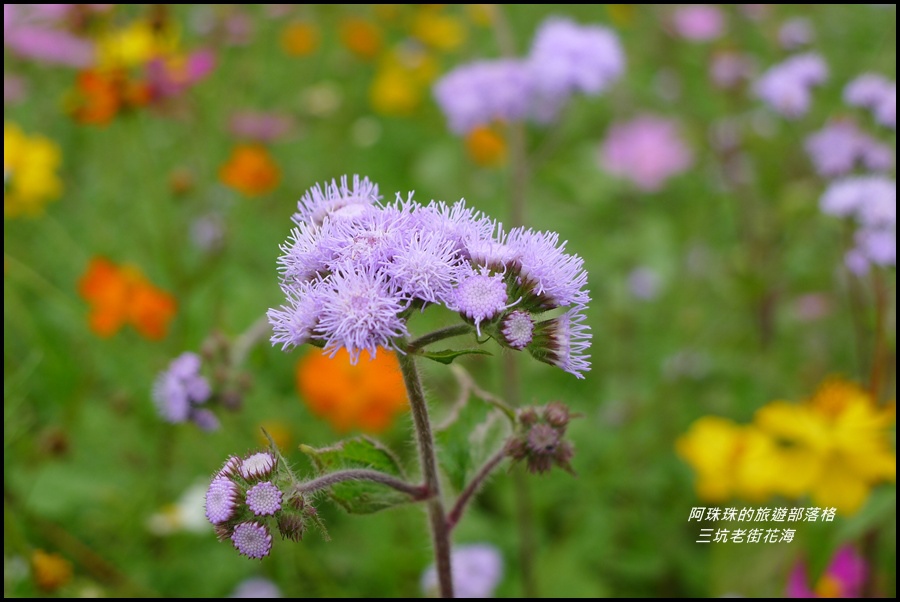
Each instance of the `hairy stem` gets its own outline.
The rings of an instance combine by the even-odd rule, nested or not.
[[[507,456],[505,448],[497,452],[487,461],[473,478],[460,495],[447,517],[448,528],[452,530],[461,518],[467,504],[484,483],[486,479],[490,474]]]
[[[239,367],[245,360],[249,352],[254,346],[271,333],[271,328],[268,322],[267,316],[263,315],[248,327],[235,341],[233,345],[230,360],[232,366]]]
[[[307,494],[323,489],[342,482],[351,481],[370,481],[380,483],[397,490],[410,496],[413,500],[420,501],[429,498],[431,493],[426,485],[415,485],[388,474],[373,470],[365,469],[347,469],[326,474],[306,482],[295,485],[295,489],[298,493]]]
[[[444,339],[468,334],[474,331],[473,327],[467,324],[461,324],[442,328],[424,335],[410,342],[406,351],[412,353],[430,344]]]
[[[454,598],[451,568],[449,529],[440,493],[440,485],[435,456],[434,442],[424,395],[414,356],[407,346],[407,353],[397,355],[411,407],[424,484],[431,496],[428,502],[428,512],[435,554],[435,561],[441,598]]]

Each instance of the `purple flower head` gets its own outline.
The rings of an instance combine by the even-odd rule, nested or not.
[[[347,176],[343,176],[339,185],[335,179],[330,184],[316,185],[307,191],[298,203],[298,212],[292,217],[297,224],[310,223],[321,226],[327,216],[336,219],[344,219],[353,218],[367,211],[369,207],[377,205],[380,199],[377,185],[365,177],[361,179],[356,174],[350,186]]]
[[[409,211],[392,206],[377,210],[371,210],[357,216],[356,219],[335,221],[331,230],[322,244],[326,256],[331,257],[333,262],[365,266],[377,266],[390,259],[405,237],[409,236]]]
[[[391,258],[383,267],[384,272],[397,286],[401,295],[410,299],[417,299],[431,303],[448,303],[461,267],[461,259],[452,240],[447,239],[439,232],[416,232],[402,237]]]
[[[447,119],[449,129],[456,134],[465,134],[479,126],[487,125],[494,121],[511,122],[524,120],[529,115],[532,92],[532,82],[527,64],[523,61],[510,59],[502,59],[491,61],[478,61],[458,67],[445,75],[434,84],[433,91],[437,103]]]
[[[510,347],[519,350],[523,349],[533,340],[534,326],[534,321],[531,315],[527,312],[516,310],[506,315],[501,321],[500,330],[504,342]]]
[[[721,10],[711,5],[687,5],[677,9],[673,16],[673,25],[677,34],[685,39],[693,41],[711,41],[721,36],[725,29],[725,17]]]
[[[603,169],[611,173],[625,178],[631,181],[641,190],[651,192],[659,191],[669,178],[687,170],[693,164],[693,154],[680,135],[677,123],[671,120],[645,114],[629,122],[613,125],[609,130],[600,150],[600,161]]]
[[[492,275],[485,271],[478,272],[471,270],[468,274],[460,278],[460,283],[453,293],[452,307],[460,313],[473,321],[480,336],[480,322],[487,320],[491,320],[507,308],[508,295],[502,275],[496,274]]]
[[[891,91],[895,84],[882,75],[871,73],[865,73],[860,75],[847,84],[843,91],[843,100],[849,106],[871,109],[875,109]]]
[[[778,33],[778,37],[781,47],[787,50],[794,50],[803,46],[809,45],[814,39],[814,31],[811,23],[809,19],[802,17],[797,17],[788,20],[783,23],[779,29]]]
[[[216,476],[212,481],[206,493],[206,518],[214,525],[218,525],[227,521],[234,517],[238,501],[238,486],[227,477],[223,476]]]
[[[653,300],[658,296],[661,284],[659,274],[650,268],[646,267],[639,267],[630,272],[627,279],[628,290],[634,298],[644,301]]]
[[[466,205],[464,200],[460,200],[452,205],[448,205],[442,201],[436,202],[432,201],[429,205],[416,211],[413,216],[421,230],[437,232],[443,237],[453,242],[455,248],[463,258],[469,259],[468,245],[469,241],[490,240],[494,229],[494,222],[477,211]]]
[[[75,5],[4,4],[4,43],[13,53],[25,58],[44,63],[80,68],[88,67],[94,62],[95,56],[94,44],[89,40],[77,36],[64,30],[65,20],[69,12]],[[111,5],[81,5],[87,7],[98,7]],[[56,9],[47,7],[61,7]]]
[[[234,546],[241,554],[251,558],[261,559],[269,554],[272,546],[272,538],[267,527],[257,522],[245,522],[237,525],[234,530],[231,536]]]
[[[896,86],[894,83],[890,89],[881,100],[875,108],[874,113],[877,122],[884,126],[892,129],[896,129]]]
[[[220,422],[216,415],[211,410],[204,408],[198,409],[192,409],[189,417],[190,421],[197,425],[202,430],[206,432],[212,432],[217,430],[221,427]]]
[[[455,595],[460,598],[489,598],[493,596],[494,591],[502,576],[503,566],[502,558],[499,552],[495,547],[488,544],[468,544],[454,547],[451,554],[452,580]],[[435,567],[431,565],[422,576],[421,585],[423,592],[427,595],[436,591],[438,586],[437,573]]]
[[[279,309],[269,309],[267,315],[269,322],[272,327],[273,333],[270,339],[273,345],[281,344],[283,350],[287,350],[305,343],[313,338],[315,329],[318,323],[320,307],[319,297],[313,285],[308,282],[302,282],[298,286],[285,289],[289,305],[284,305]]]
[[[229,597],[232,598],[251,598],[255,599],[262,598],[282,598],[281,590],[270,580],[260,577],[247,578],[239,584]]]
[[[855,237],[856,246],[854,250],[862,254],[869,263],[887,267],[896,265],[896,227],[864,227],[856,232]]]
[[[209,383],[200,373],[201,361],[198,355],[187,351],[171,362],[167,370],[160,373],[154,382],[152,394],[153,399],[161,416],[167,421],[173,423],[185,422],[191,418],[192,406],[206,402],[212,394]]]
[[[259,452],[249,456],[242,460],[239,470],[242,477],[246,480],[256,480],[269,477],[273,472],[276,464],[276,460],[274,456],[267,452]]]
[[[524,296],[526,307],[538,307],[542,309],[549,309],[577,304],[582,305],[589,301],[589,295],[586,289],[587,277],[583,260],[577,255],[566,253],[565,248],[567,241],[559,242],[558,233],[535,231],[522,227],[512,230],[509,234],[507,244],[515,251],[518,289]]]
[[[316,332],[317,337],[325,340],[325,351],[333,357],[340,348],[346,348],[354,365],[357,361],[362,350],[368,351],[371,357],[376,357],[377,347],[394,348],[396,338],[408,334],[405,322],[400,313],[408,306],[408,301],[388,279],[387,275],[371,266],[344,265],[336,267],[335,271],[319,285],[321,304]]]
[[[590,327],[583,323],[587,317],[583,314],[583,306],[577,306],[558,317],[538,323],[535,330],[535,340],[529,347],[529,351],[537,359],[558,367],[573,374],[579,378],[584,378],[582,373],[590,370],[589,356],[584,353],[590,346],[590,340],[593,336],[589,333]]]
[[[535,97],[532,115],[537,121],[544,123],[554,120],[561,107],[573,93],[579,92],[593,96],[599,95],[623,74],[625,61],[623,51],[617,36],[609,29],[599,26],[582,26],[570,20],[558,17],[550,17],[541,24],[535,36],[527,62],[534,89]]]
[[[811,102],[811,88],[824,82],[828,75],[828,68],[821,56],[812,52],[793,56],[767,70],[755,83],[754,87],[756,95],[777,112],[790,119],[799,118],[808,112]]]
[[[329,219],[324,225],[318,226],[306,223],[300,223],[297,228],[293,229],[286,243],[280,246],[283,253],[278,260],[283,289],[315,279],[329,270],[329,262],[334,261],[334,253],[332,237],[336,223]],[[363,207],[355,203],[354,207]]]
[[[852,121],[836,121],[808,137],[805,142],[805,148],[820,176],[828,178],[849,174],[859,164],[872,171],[885,171],[890,170],[894,162],[891,148],[878,142],[859,130]]]
[[[273,515],[281,509],[282,493],[274,484],[269,481],[265,481],[257,484],[250,488],[246,494],[246,502],[251,511],[257,516],[266,516]]]
[[[838,549],[824,573],[817,583],[810,588],[806,565],[801,562],[796,564],[789,577],[787,587],[786,596],[792,598],[816,598],[820,597],[837,598],[858,598],[862,595],[868,568],[862,556],[858,554],[852,546],[846,545]]]
[[[826,190],[820,200],[820,208],[824,213],[839,217],[857,217],[861,222],[872,225],[880,222],[891,221],[895,223],[896,205],[896,181],[886,177],[873,175],[849,177],[833,182]]]

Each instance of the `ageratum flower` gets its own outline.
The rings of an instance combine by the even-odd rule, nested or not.
[[[893,150],[888,146],[880,143],[858,129],[853,121],[836,121],[808,137],[805,142],[805,148],[818,174],[828,178],[849,174],[858,164],[870,171],[888,171],[894,166]]]
[[[241,554],[251,558],[261,559],[270,553],[272,545],[272,537],[267,527],[263,524],[251,521],[238,524],[235,528],[231,536],[234,546]]]
[[[374,358],[379,348],[404,352],[401,341],[411,333],[406,323],[415,310],[438,304],[448,308],[483,334],[514,350],[526,350],[542,360],[579,376],[589,368],[583,309],[589,298],[583,259],[566,251],[566,241],[560,242],[558,234],[518,228],[508,232],[500,224],[460,202],[451,205],[433,201],[424,207],[410,195],[383,206],[378,200],[377,186],[365,178],[354,178],[352,187],[345,176],[339,184],[313,187],[301,200],[294,220],[297,225],[282,248],[279,269],[287,303],[267,313],[273,328],[272,342],[287,349],[310,341],[332,356],[345,349],[354,365],[364,350]],[[555,318],[547,319],[542,313],[559,309]]]
[[[207,379],[200,374],[201,360],[196,353],[186,352],[171,362],[168,369],[159,374],[153,386],[153,399],[161,416],[167,421],[173,423],[185,422],[189,420],[197,422],[205,430],[215,430],[218,426],[217,420],[204,414],[197,416],[200,410],[197,406],[206,402],[213,394]]]
[[[810,107],[812,98],[811,91],[814,86],[822,84],[828,78],[828,67],[820,55],[811,52],[793,56],[767,70],[754,84],[755,94],[775,111],[790,119],[796,119],[806,114]]]

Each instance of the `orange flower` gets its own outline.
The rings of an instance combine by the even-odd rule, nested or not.
[[[219,177],[224,184],[237,190],[247,196],[257,196],[267,193],[276,187],[280,179],[280,170],[266,149],[259,145],[245,144],[236,146],[227,162],[220,168]]]
[[[90,328],[101,337],[111,337],[129,322],[141,335],[152,340],[165,338],[168,325],[177,310],[175,298],[152,285],[137,268],[129,266],[120,267],[105,259],[100,257],[92,259],[87,272],[79,282],[79,293],[91,306],[89,321]]]
[[[280,42],[285,53],[291,56],[306,56],[312,54],[317,48],[319,44],[319,31],[313,24],[302,21],[296,21],[287,25],[282,32]]]
[[[375,358],[369,361],[363,358],[355,366],[350,364],[349,354],[342,348],[333,359],[313,350],[301,358],[296,366],[296,380],[299,393],[314,414],[325,419],[337,430],[342,432],[355,428],[374,433],[382,431],[389,427],[395,416],[408,407],[404,384],[395,354],[380,348]]]
[[[73,570],[70,562],[58,554],[44,552],[43,550],[37,549],[32,553],[31,562],[33,574],[36,585],[41,589],[45,591],[52,591],[61,587],[71,581]]]
[[[149,90],[145,83],[130,80],[124,71],[116,69],[104,71],[89,69],[79,73],[76,80],[76,89],[71,100],[72,106],[71,112],[74,119],[82,124],[101,125],[108,124],[122,109],[146,105],[149,101]]]
[[[466,147],[469,155],[473,162],[480,166],[500,166],[506,161],[507,147],[504,138],[494,129],[482,126],[471,131],[466,138]]]
[[[351,17],[343,20],[340,25],[340,38],[345,47],[359,57],[365,59],[372,59],[380,52],[383,42],[381,30],[375,24],[363,19]]]

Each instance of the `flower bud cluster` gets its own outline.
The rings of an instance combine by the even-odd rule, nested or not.
[[[301,540],[306,527],[306,519],[315,519],[315,509],[298,493],[290,488],[291,476],[274,455],[268,452],[257,452],[242,458],[231,456],[213,477],[206,494],[206,517],[214,525],[218,538],[222,541],[230,539],[239,553],[250,558],[262,558],[270,554],[272,543],[270,524],[274,522],[275,527],[282,537],[296,541]]]
[[[507,454],[515,461],[524,461],[531,473],[546,473],[555,465],[571,473],[575,474],[570,463],[574,450],[572,443],[563,439],[569,422],[572,417],[567,406],[560,402],[552,402],[542,408],[524,408],[518,412],[517,420],[518,426],[517,431],[506,443]]]

